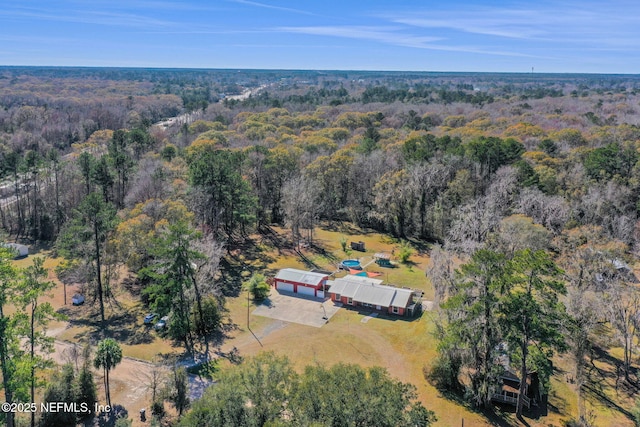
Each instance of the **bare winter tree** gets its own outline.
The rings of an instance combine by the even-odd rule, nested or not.
[[[550,196],[546,195],[536,188],[529,187],[522,190],[519,198],[517,211],[532,218],[535,223],[543,225],[555,234],[560,233],[569,217],[570,213],[570,209],[566,200],[560,196]]]
[[[470,255],[477,250],[483,247],[485,241],[489,233],[497,226],[497,222],[494,216],[492,216],[487,207],[485,197],[479,197],[469,203],[458,208],[455,215],[455,219],[451,226],[445,246],[448,250],[452,250]]]
[[[347,195],[347,211],[350,219],[357,224],[362,226],[367,224],[368,216],[369,212],[373,209],[374,199],[374,193],[373,189],[375,185],[385,173],[389,171],[392,165],[390,165],[386,154],[380,150],[377,150],[368,155],[360,154],[355,157],[353,163],[349,169],[349,181],[352,186],[351,191]]]
[[[631,371],[631,361],[635,344],[634,339],[640,329],[640,293],[633,282],[637,281],[632,271],[626,264],[623,257],[629,247],[622,242],[608,237],[603,227],[589,226],[582,226],[564,232],[554,240],[555,247],[560,252],[559,261],[565,272],[565,277],[573,294],[574,301],[570,300],[568,306],[571,315],[579,330],[572,333],[581,341],[587,338],[584,334],[593,321],[603,323],[608,322],[613,332],[623,347],[623,370],[627,380]],[[582,319],[590,316],[594,319]]]
[[[623,280],[614,280],[609,290],[604,296],[608,310],[608,315],[609,321],[618,338],[621,342],[623,347],[623,369],[626,381],[631,381],[630,376],[632,359],[635,343],[634,341],[637,335],[640,324],[640,293],[635,286],[631,286]]]
[[[502,167],[494,174],[494,178],[485,195],[477,198],[471,202],[458,208],[457,213],[450,230],[446,244],[448,248],[464,253],[470,254],[483,247],[489,234],[496,230],[502,218],[512,210],[517,193],[517,178],[516,171],[511,167]]]
[[[631,189],[624,185],[619,184],[613,181],[610,181],[603,185],[593,185],[589,187],[586,192],[580,199],[577,204],[576,209],[580,216],[581,220],[584,224],[593,224],[602,226],[605,231],[612,237],[619,239],[627,243],[632,243],[632,233],[636,207]]]
[[[549,249],[551,233],[543,226],[539,224],[535,224],[531,218],[520,214],[516,214],[504,218],[500,223],[496,232],[492,234],[489,246],[506,255],[510,258],[516,251],[527,249],[538,250],[542,249],[544,250]]]
[[[197,282],[200,283],[200,290],[203,295],[209,295],[216,294],[215,280],[219,269],[220,261],[223,255],[224,249],[224,245],[220,242],[214,239],[213,235],[207,235],[193,243],[193,249],[201,253],[203,257],[195,261],[196,265]]]
[[[592,335],[597,326],[601,323],[601,316],[599,314],[602,310],[598,295],[592,291],[574,287],[570,287],[568,292],[567,311],[570,317],[567,327],[567,335],[570,343],[569,350],[575,364],[574,377],[576,388],[578,403],[578,418],[582,425],[588,425],[588,414],[586,410],[583,392],[583,388],[587,380],[586,368],[587,364],[587,358],[591,352],[592,344]]]
[[[490,210],[501,218],[509,214],[513,210],[514,204],[518,194],[518,178],[516,169],[510,166],[503,166],[496,171],[486,192],[487,206]]]
[[[390,171],[381,177],[380,181],[375,185],[374,190],[375,194],[374,203],[375,208],[368,215],[373,221],[377,221],[382,224],[392,233],[397,236],[402,237],[412,233],[413,229],[413,225],[412,216],[416,201],[415,197],[414,190],[408,183],[409,179],[407,172],[405,169],[397,171]]]
[[[426,275],[430,280],[435,292],[435,304],[437,305],[449,295],[455,286],[455,273],[453,261],[453,255],[445,250],[439,245],[436,244],[431,250],[429,267],[427,268]]]
[[[438,159],[433,159],[427,163],[423,162],[410,167],[408,172],[409,176],[409,184],[417,198],[417,203],[415,215],[416,228],[421,237],[428,237],[433,234],[429,228],[431,228],[429,222],[429,209],[435,202],[440,192],[446,189],[447,185],[452,178],[455,171],[452,164],[443,162]]]
[[[300,241],[302,237],[302,230],[306,229],[308,232],[307,236],[310,242],[312,241],[313,233],[318,216],[319,210],[318,202],[319,198],[319,187],[315,181],[305,176],[299,176],[291,179],[284,184],[282,192],[282,206],[286,223],[290,228],[297,247],[299,247]]]
[[[132,207],[136,204],[151,199],[164,199],[168,192],[169,183],[168,180],[169,176],[163,165],[162,160],[155,158],[143,158],[138,165],[138,170],[134,178],[130,189],[125,198],[125,206]]]

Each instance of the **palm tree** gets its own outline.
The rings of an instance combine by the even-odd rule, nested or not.
[[[107,401],[107,405],[111,406],[109,383],[109,371],[121,362],[122,358],[122,351],[118,343],[113,338],[106,338],[98,343],[98,347],[94,361],[95,368],[103,368],[104,374],[105,395]]]

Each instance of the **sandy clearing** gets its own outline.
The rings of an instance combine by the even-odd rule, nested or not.
[[[139,411],[143,408],[149,408],[151,401],[151,389],[150,385],[155,371],[159,371],[163,375],[168,375],[170,371],[169,366],[149,362],[128,357],[123,357],[122,362],[109,372],[112,403],[124,406],[129,414],[129,418],[133,420],[133,426],[144,426],[150,424],[140,422]],[[57,364],[75,363],[74,354],[81,353],[82,347],[73,343],[59,340],[54,341],[54,351],[50,356]],[[212,384],[210,380],[193,375],[189,375],[190,393],[192,401],[199,398],[207,387]],[[103,371],[94,369],[94,377],[96,384],[100,403],[105,403],[104,398]],[[82,363],[81,357],[77,357],[78,363]]]

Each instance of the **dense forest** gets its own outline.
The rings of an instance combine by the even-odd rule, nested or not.
[[[639,385],[640,293],[634,271],[640,249],[640,77],[628,75],[585,75],[290,71],[52,68],[1,67],[0,72],[0,224],[8,240],[49,245],[66,260],[56,271],[62,281],[87,283],[104,330],[108,330],[108,306],[124,276],[134,283],[141,301],[155,312],[172,314],[168,333],[190,353],[204,345],[221,326],[226,298],[237,296],[243,286],[229,274],[225,255],[247,243],[252,235],[272,233],[272,226],[288,228],[295,245],[313,242],[314,230],[322,224],[349,223],[364,230],[380,232],[427,250],[432,261],[425,276],[435,291],[437,307],[434,320],[439,355],[425,371],[426,380],[480,411],[491,406],[491,390],[501,380],[496,368],[508,356],[522,378],[535,371],[547,392],[557,355],[570,358],[579,404],[571,425],[598,425],[580,396],[594,393],[594,355],[607,352],[616,363],[616,396],[608,397],[630,420],[640,416],[640,403],[633,407]],[[7,338],[0,347],[6,398],[22,389],[7,382],[6,359],[23,354],[13,344],[25,336],[4,326]],[[418,417],[428,426],[434,415],[418,406],[404,415],[409,426]],[[295,381],[315,381],[329,371],[309,372]],[[301,403],[300,424],[315,419]],[[188,419],[195,420],[206,405],[200,401]],[[261,421],[289,419],[278,411]],[[3,287],[0,310],[12,294]],[[254,415],[241,404],[243,423]],[[205,397],[213,403],[226,387]],[[523,413],[523,401],[518,397],[517,417]],[[292,390],[292,402],[304,392]]]

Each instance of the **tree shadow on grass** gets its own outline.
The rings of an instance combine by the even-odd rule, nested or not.
[[[633,419],[633,416],[629,410],[620,406],[619,404],[615,402],[610,398],[601,390],[589,384],[582,387],[585,393],[585,397],[587,397],[593,400],[597,401],[609,409],[613,409],[621,413],[631,420]]]
[[[301,259],[308,268],[313,269],[319,269],[320,267],[313,260],[309,258],[299,250],[294,251]]]
[[[220,328],[214,333],[209,336],[209,343],[214,347],[220,347],[226,341],[233,338],[232,333],[238,330],[239,326],[235,323],[232,322],[222,323]]]
[[[242,290],[242,282],[247,279],[242,274],[244,270],[242,267],[231,263],[224,256],[220,261],[220,279],[218,282],[220,290],[225,297],[238,297]]]
[[[327,231],[344,233],[350,235],[366,235],[375,232],[371,230],[363,229],[354,224],[350,222],[338,221],[330,221],[332,222],[323,223],[318,226],[318,228]]]
[[[548,402],[548,397],[545,397],[544,406],[545,412],[552,412],[558,414],[563,414],[562,408],[566,408],[567,402],[565,398],[561,396],[554,392],[553,397],[553,401],[557,403],[555,404]]]
[[[253,240],[247,240],[228,248],[227,255],[220,260],[220,280],[217,281],[224,296],[231,297],[238,297],[242,291],[242,283],[247,280],[249,276],[255,272],[259,272],[267,276],[272,275],[272,271],[266,267],[276,260],[267,253]]]
[[[619,412],[628,418],[633,419],[632,415],[628,409],[621,406],[607,395],[606,387],[614,388],[616,394],[623,392],[629,396],[635,395],[638,389],[638,385],[626,381],[622,372],[622,362],[618,359],[599,347],[595,346],[592,349],[593,360],[586,371],[587,379],[582,389],[586,398],[597,402],[608,408]],[[610,366],[610,370],[600,368],[594,362],[595,360]]]
[[[633,419],[633,416],[629,410],[621,406],[610,397],[606,393],[605,389],[602,384],[603,381],[598,382],[590,379],[582,388],[585,398],[595,401],[608,408],[617,411],[621,413],[630,419]]]
[[[478,408],[469,403],[464,397],[462,391],[454,391],[438,389],[438,391],[442,397],[463,407],[473,413],[479,414],[486,418],[492,426],[505,427],[512,427],[513,423],[509,417],[509,415],[515,413],[515,407],[504,406],[495,406],[488,408]]]
[[[418,266],[418,264],[410,259],[403,262],[400,262],[400,264],[408,268],[409,271],[413,271],[413,268]]]
[[[420,255],[427,254],[429,253],[434,243],[438,243],[439,242],[414,239],[408,239],[408,240],[413,248],[417,250]]]
[[[234,346],[230,351],[226,352],[219,350],[215,352],[217,356],[227,359],[231,364],[237,365],[241,363],[244,359],[240,354],[239,350]]]
[[[338,261],[338,257],[336,257],[333,253],[329,252],[323,247],[316,242],[313,242],[315,243],[311,245],[309,249],[314,252],[314,253],[323,257],[330,263],[337,263]]]
[[[375,311],[368,307],[358,306],[354,306],[346,304],[341,307],[356,312],[360,315],[367,316],[374,314],[375,318],[387,321],[392,321],[411,322],[418,321],[421,319],[423,312],[417,314],[412,316],[408,315],[397,315],[386,313],[382,311]]]
[[[153,342],[154,339],[151,325],[145,325],[141,326],[138,322],[138,317],[136,312],[128,311],[123,310],[109,315],[105,320],[105,329],[103,334],[101,319],[96,309],[85,309],[80,315],[74,308],[68,307],[64,307],[57,311],[68,316],[70,327],[85,327],[89,329],[78,333],[73,337],[79,341],[83,341],[96,342],[104,338],[110,337],[118,341],[129,345],[146,344]]]

